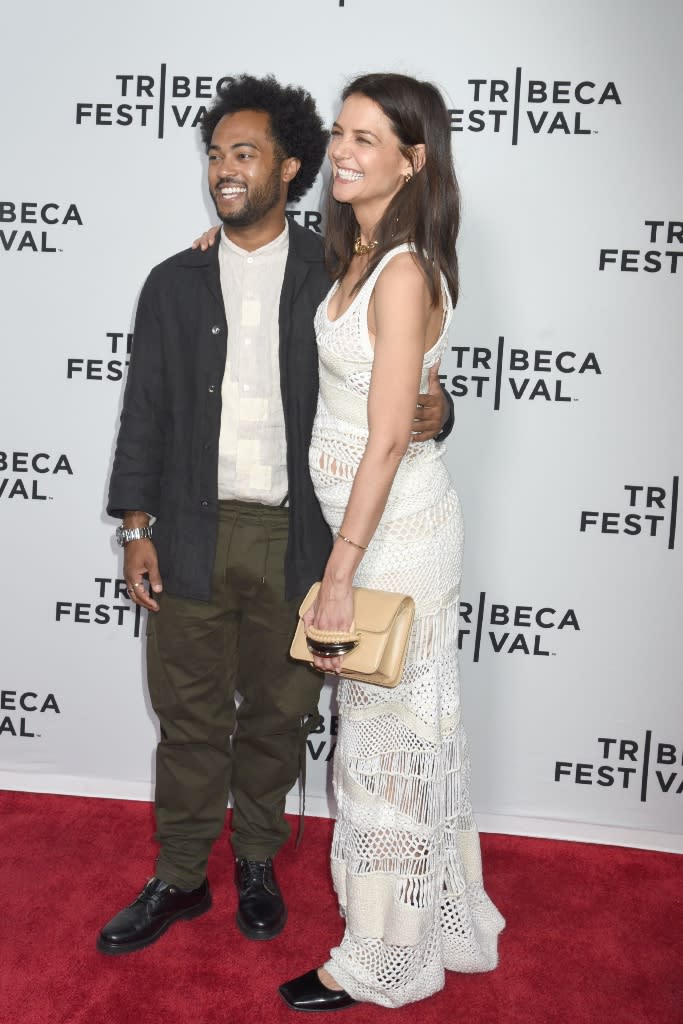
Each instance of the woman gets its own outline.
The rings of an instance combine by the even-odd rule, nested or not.
[[[322,510],[336,538],[315,604],[305,622],[325,631],[349,631],[353,618],[352,584],[412,595],[417,605],[404,676],[393,691],[344,679],[342,658],[313,658],[318,669],[339,674],[340,725],[335,760],[335,788],[338,810],[332,849],[332,875],[347,929],[325,965],[279,987],[292,1008],[330,1011],[360,1000],[393,1007],[423,998],[444,987],[444,970],[485,971],[497,966],[497,935],[505,923],[483,890],[478,835],[470,806],[467,744],[460,720],[457,659],[458,602],[463,536],[460,506],[435,442],[411,443],[414,394],[444,350],[458,285],[455,247],[459,217],[459,196],[452,163],[447,111],[435,87],[398,74],[373,74],[359,77],[344,90],[342,110],[333,127],[329,149],[332,177],[326,237],[328,263],[335,283],[315,316],[320,365],[320,394],[310,453],[311,474]]]

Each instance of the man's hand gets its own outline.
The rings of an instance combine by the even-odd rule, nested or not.
[[[413,423],[413,440],[422,441],[433,439],[440,433],[448,418],[449,410],[448,402],[439,381],[438,374],[440,361],[438,361],[430,368],[428,380],[428,393],[419,395],[417,401],[418,403]]]
[[[134,603],[151,611],[159,611],[159,603],[152,597],[152,593],[161,593],[163,586],[159,570],[156,548],[150,539],[130,540],[126,545],[124,551],[124,576],[127,582],[128,594]],[[145,575],[149,583],[149,590],[145,585]]]

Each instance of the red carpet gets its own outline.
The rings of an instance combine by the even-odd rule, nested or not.
[[[208,871],[214,895],[214,909],[196,921],[178,923],[153,947],[122,957],[104,957],[94,950],[98,927],[135,896],[153,870],[152,809],[146,804],[2,792],[0,798],[2,821],[2,904],[0,910],[0,1020],[5,1024],[254,1024],[297,1024],[302,1018],[281,1003],[276,984],[321,963],[342,932],[326,864],[332,822],[309,818],[302,848],[296,853],[291,842],[278,858],[278,875],[291,908],[284,934],[267,944],[244,940],[234,925],[235,895],[226,840],[216,846]],[[500,967],[492,974],[476,976],[448,975],[445,990],[426,1001],[394,1011],[364,1004],[336,1014],[347,1024],[366,1022],[492,1024],[683,1024],[683,859],[677,855],[486,834],[482,838],[487,889],[509,922],[500,944]]]

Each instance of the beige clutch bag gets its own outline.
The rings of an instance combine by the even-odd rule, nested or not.
[[[363,588],[353,588],[355,617],[352,631],[348,634],[326,634],[311,629],[307,638],[302,618],[317,598],[320,583],[314,583],[299,608],[299,620],[290,651],[291,657],[311,663],[313,649],[317,653],[329,652],[343,655],[342,677],[394,688],[400,681],[405,663],[409,638],[415,611],[414,599],[405,595]]]

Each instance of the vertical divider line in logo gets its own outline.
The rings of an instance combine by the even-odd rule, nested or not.
[[[486,593],[482,591],[480,595],[477,616],[477,621],[473,661],[477,663],[479,659],[481,636]]]
[[[668,549],[671,550],[674,548],[675,540],[677,516],[678,493],[679,477],[674,475],[672,483],[671,515],[668,545]]]
[[[498,343],[495,386],[494,411],[498,411],[500,407],[500,396],[502,373],[503,360],[504,342],[504,336],[499,336]]]
[[[643,754],[643,772],[641,782],[641,789],[640,798],[641,802],[645,802],[647,795],[647,789],[649,766],[652,730],[646,730]]]
[[[162,63],[160,67],[159,107],[158,134],[158,138],[163,138],[164,136],[165,98],[166,84],[166,71],[167,67],[166,63]]]
[[[517,67],[515,77],[515,88],[513,114],[512,145],[517,145],[518,139],[519,113],[521,92],[521,77],[522,71],[521,67]]]
[[[140,637],[140,632],[141,610],[140,606],[136,604],[135,608],[134,629],[134,637]]]

